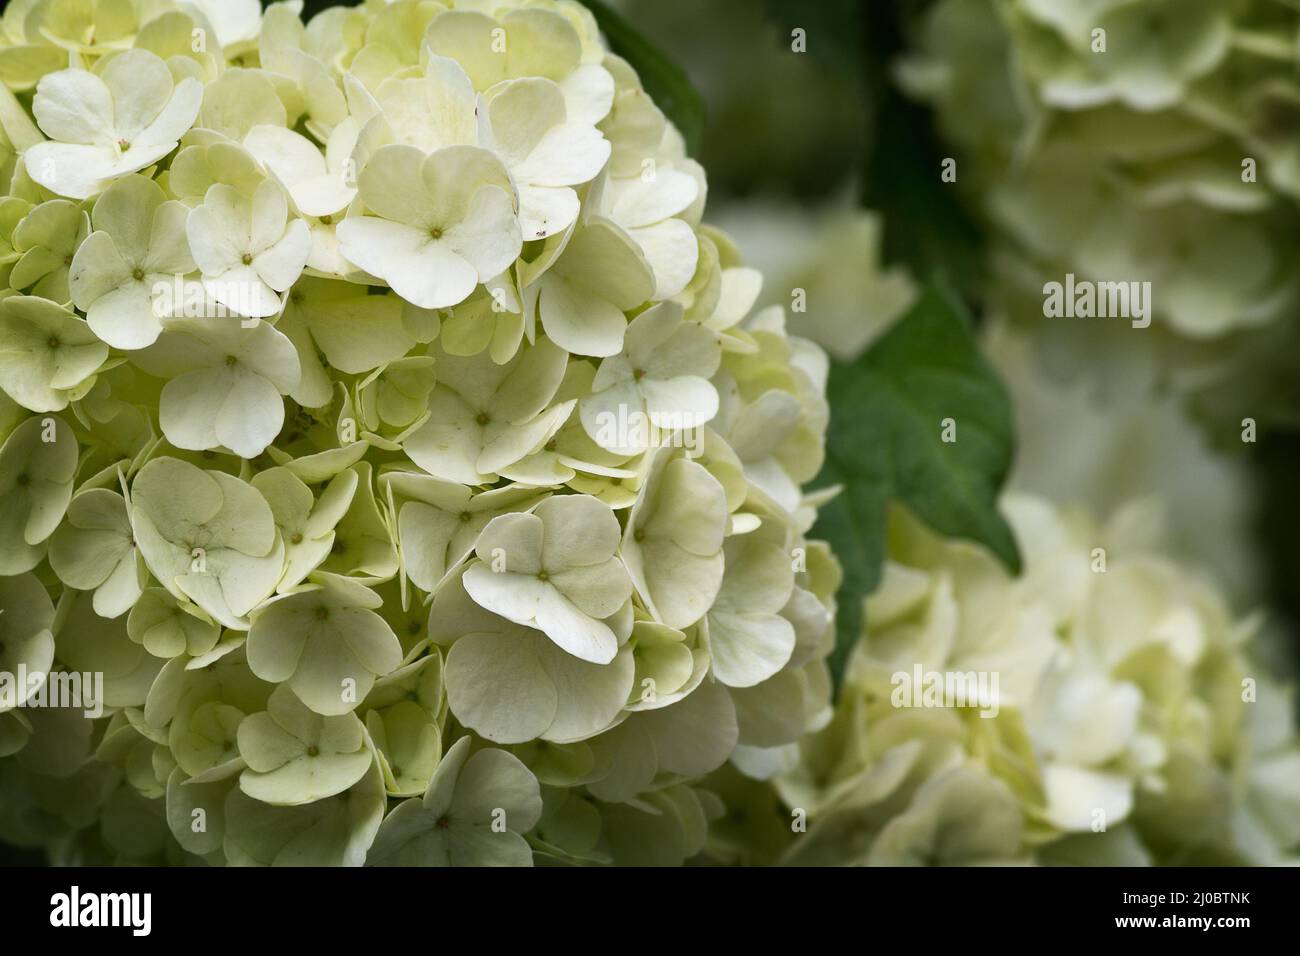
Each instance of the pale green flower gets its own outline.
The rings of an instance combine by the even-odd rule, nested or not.
[[[456,60],[467,73],[477,91],[485,91],[501,81],[525,77],[540,77],[560,84],[570,117],[595,125],[609,112],[614,95],[614,81],[601,64],[599,51],[593,61],[584,47],[584,39],[572,20],[560,11],[531,6],[506,9],[497,15],[473,9],[440,11],[429,24],[422,43],[430,53]]]
[[[30,291],[33,295],[61,303],[69,302],[69,274],[74,255],[89,233],[89,217],[78,204],[64,200],[52,200],[36,206],[18,223],[12,234],[12,247],[21,256],[10,271],[9,284],[13,289]]]
[[[537,780],[518,759],[505,751],[489,748],[471,754],[471,739],[463,736],[445,753],[422,798],[405,801],[386,817],[366,860],[373,866],[530,866],[533,858],[527,842],[521,835],[537,824],[543,806]]]
[[[600,119],[600,128],[613,145],[610,167],[611,175],[619,177],[642,175],[644,159],[656,155],[664,139],[667,122],[662,112],[645,91],[634,69],[621,57],[611,54],[605,58],[604,64],[613,80],[608,114]]]
[[[153,344],[162,330],[162,319],[169,314],[162,301],[177,277],[195,270],[185,232],[187,208],[177,201],[166,201],[165,192],[154,182],[136,174],[116,181],[95,203],[93,219],[95,231],[77,248],[69,277],[72,302],[87,315],[87,323],[99,338],[116,349],[139,349]]]
[[[915,24],[916,46],[900,73],[905,88],[935,105],[941,130],[962,162],[962,176],[993,226],[994,305],[1041,340],[1045,351],[1069,352],[1100,369],[1133,360],[1127,337],[1041,323],[1044,278],[1072,274],[1095,282],[1129,277],[1152,281],[1150,321],[1175,335],[1142,336],[1143,374],[1217,424],[1235,423],[1267,406],[1287,415],[1279,322],[1293,306],[1297,289],[1283,267],[1294,238],[1278,213],[1296,194],[1296,149],[1286,133],[1295,115],[1294,12],[1266,4],[1231,5],[1140,0],[1070,4],[1026,0],[997,4],[938,2]],[[1013,70],[988,71],[988,62],[1012,62]]]
[[[186,851],[201,857],[212,865],[220,865],[226,862],[221,850],[225,835],[225,821],[224,806],[229,793],[239,790],[233,777],[203,784],[187,777],[182,768],[176,767],[168,778],[164,801],[168,825],[175,840]],[[201,810],[205,825],[201,828],[195,828],[196,810]]]
[[[532,834],[535,859],[545,859],[552,856],[559,860],[598,863],[610,863],[608,856],[600,852],[597,846],[602,825],[599,811],[592,803],[576,795],[575,791],[566,787],[542,785],[543,812]]]
[[[703,850],[707,839],[710,814],[706,808],[717,809],[711,795],[679,784],[651,794],[635,804],[625,803],[609,804],[602,807],[602,823],[609,836],[613,863],[620,866],[679,866]]]
[[[13,196],[0,199],[0,262],[11,266],[22,254],[13,247],[13,234],[17,227],[35,207],[30,201]]]
[[[204,782],[223,780],[238,775],[245,765],[238,750],[237,739],[238,728],[246,715],[239,708],[218,700],[205,700],[193,708],[180,711],[172,721],[163,739],[180,769],[187,775]]]
[[[183,728],[190,715],[207,702],[215,702],[231,706],[245,714],[264,710],[273,686],[260,680],[250,672],[242,643],[191,661],[183,656],[174,657],[165,664],[149,691],[144,710],[145,723],[153,730],[169,730],[174,727]]]
[[[589,436],[604,448],[630,456],[651,447],[651,425],[666,432],[701,428],[716,416],[718,409],[718,393],[709,379],[717,370],[722,354],[715,335],[703,326],[682,321],[682,307],[666,301],[642,313],[628,325],[621,354],[603,360],[591,385],[591,394],[580,402],[581,421]],[[620,429],[618,424],[631,422],[631,427]]]
[[[1140,215],[1124,214],[1099,219],[1078,245],[1079,264],[1090,275],[1140,274],[1160,290],[1161,309],[1173,327],[1182,334],[1200,338],[1220,335],[1231,328],[1266,322],[1284,302],[1293,301],[1299,290],[1266,236],[1258,228],[1241,221],[1241,216],[1180,204]],[[1169,236],[1189,237],[1171,243]]]
[[[0,388],[22,406],[36,412],[59,411],[88,392],[95,382],[95,374],[104,364],[109,351],[82,319],[67,309],[48,300],[32,296],[11,296],[0,301]]]
[[[628,699],[634,675],[633,650],[625,645],[608,664],[593,663],[576,657],[562,649],[543,632],[514,624],[476,605],[459,577],[440,590],[431,608],[436,620],[430,634],[437,643],[451,643],[444,672],[450,709],[463,725],[497,744],[513,744],[538,739],[565,744],[589,738],[607,729]]]
[[[741,460],[748,480],[790,513],[797,509],[800,499],[800,481],[810,472],[808,450],[800,440],[809,436],[805,426],[805,410],[798,397],[784,390],[772,389],[764,392],[754,402],[727,401],[728,393],[724,390],[722,421],[727,442]]]
[[[244,147],[267,168],[272,172],[288,192],[299,212],[306,216],[319,217],[339,214],[347,208],[356,195],[355,177],[351,173],[351,160],[360,130],[355,120],[348,120],[335,127],[329,137],[323,155],[319,148],[304,136],[279,126],[263,125],[254,127],[243,140]]]
[[[501,632],[479,631],[457,640],[448,654],[446,681],[452,710],[462,724],[495,743],[515,743],[538,739],[563,743],[587,739],[607,730],[622,708],[634,683],[633,655],[629,648],[622,648],[611,662],[604,665],[587,662],[565,652],[542,632],[501,621]]]
[[[797,764],[797,738],[832,722],[826,664],[837,570],[825,547],[801,537],[828,494],[800,491],[820,463],[828,363],[812,345],[788,338],[779,310],[750,317],[760,283],[726,236],[702,224],[705,177],[630,65],[609,53],[594,14],[571,0],[366,3],[301,20],[301,4],[203,0],[13,0],[0,26],[0,248],[0,493],[0,664],[63,682],[82,670],[104,676],[101,717],[0,701],[0,838],[46,849],[55,864],[506,865],[708,861],[727,803],[705,778],[726,764],[766,782]],[[1287,791],[1257,774],[1252,833],[1268,832]],[[765,446],[754,408],[783,395],[790,422]],[[1038,812],[1046,799],[1011,789]]]
[[[972,768],[958,767],[931,779],[918,793],[906,812],[892,819],[883,829],[864,862],[868,865],[887,866],[914,865],[988,865],[1015,862],[1021,855],[1022,818],[1013,796],[1005,784]]]
[[[578,218],[580,203],[573,187],[594,180],[609,158],[611,146],[592,125],[568,120],[562,88],[548,79],[532,77],[510,81],[493,87],[487,99],[482,128],[483,144],[500,155],[518,189],[520,226],[524,239],[531,241],[564,231]]]
[[[60,418],[31,418],[26,420],[9,434],[0,448],[0,492],[6,504],[0,512],[0,575],[22,574],[34,568],[44,556],[47,541],[63,520],[71,498],[78,453],[77,444],[71,430]]]
[[[55,643],[52,631],[55,614],[54,606],[40,581],[32,574],[24,574],[0,577],[0,601],[6,611],[0,617],[0,669],[8,675],[17,675],[21,666],[33,678],[42,682],[54,663]],[[0,720],[15,707],[21,707],[33,688],[33,684],[12,679],[0,685]],[[14,733],[13,723],[5,722],[7,732]]]
[[[504,271],[517,258],[522,244],[508,173],[491,152],[470,146],[450,146],[428,155],[411,145],[385,145],[370,158],[358,179],[361,200],[372,215],[349,217],[337,227],[342,254],[360,268],[388,282],[401,297],[420,308],[442,308],[462,302],[478,284]]]
[[[686,458],[670,448],[656,451],[625,528],[621,553],[639,595],[657,621],[679,630],[699,620],[713,604],[722,585],[724,569],[723,540],[729,522],[725,490],[704,466]]]
[[[169,660],[181,655],[196,657],[206,654],[216,646],[220,636],[220,627],[198,607],[186,601],[178,601],[169,591],[162,588],[151,587],[145,589],[134,602],[127,620],[128,633],[132,640],[142,644],[151,654]]]
[[[380,710],[370,710],[366,715],[366,727],[374,744],[385,778],[386,787],[390,795],[408,797],[422,793],[427,786],[441,758],[441,732],[438,725],[418,702],[405,699]]]
[[[179,600],[190,600],[223,625],[244,631],[248,626],[245,616],[269,596],[280,581],[284,566],[285,544],[278,536],[272,512],[264,498],[247,483],[218,471],[206,471],[174,458],[157,458],[143,467],[132,482],[130,500],[132,525],[140,552],[154,577]]]
[[[237,142],[197,129],[186,137],[185,143],[176,154],[167,173],[167,188],[180,201],[191,208],[201,205],[211,187],[217,184],[229,185],[243,198],[250,199],[267,177],[257,160]]]
[[[363,585],[332,574],[317,572],[305,586],[266,603],[253,614],[248,639],[249,665],[254,674],[267,681],[284,684],[315,712],[328,717],[351,713],[365,697],[378,677],[389,673],[401,663],[401,647],[391,628],[374,610],[383,604],[375,593]]]
[[[323,570],[351,577],[364,584],[374,584],[390,579],[399,571],[400,563],[388,518],[380,509],[372,476],[372,465],[368,462],[359,462],[351,467],[358,477],[357,490],[347,511],[336,525],[334,542],[329,555],[321,565]]]
[[[290,120],[285,103],[281,98],[273,77],[265,71],[238,67],[225,70],[219,78],[204,87],[201,108],[197,122],[197,127],[238,143],[242,142],[252,129],[261,125],[287,127]]]
[[[705,618],[703,630],[712,660],[712,672],[722,683],[732,687],[752,687],[775,675],[790,659],[797,639],[792,624],[779,614],[793,594],[794,580],[791,557],[783,548],[756,533],[728,538],[724,548],[725,573],[716,597]]]
[[[386,4],[373,10],[373,17],[353,23],[354,29],[348,30],[341,24],[331,24],[333,54],[339,64],[350,60],[348,73],[371,91],[385,79],[413,67],[418,67],[424,54],[422,38],[431,19],[441,11],[441,7],[405,4]]]
[[[367,743],[363,723],[351,712],[336,716],[320,716],[302,704],[286,684],[271,694],[265,711],[245,717],[238,726],[238,751],[249,767],[240,774],[240,788],[250,797],[272,805],[297,806],[339,794],[357,783],[372,765],[375,756]]]
[[[1043,94],[1049,103],[1072,108],[1091,106],[1117,98],[1136,110],[1151,111],[1174,105],[1184,93],[1189,82],[1211,71],[1227,53],[1231,40],[1230,13],[1220,5],[1204,0],[1178,4],[1168,0],[1145,0],[1139,3],[1112,3],[1093,7],[1094,15],[1087,21],[1053,11],[1044,3],[1025,3],[1030,15],[1071,20],[1054,45],[1042,42],[1028,68],[1043,75]],[[1093,29],[1105,29],[1106,45],[1103,55],[1091,49]]]
[[[325,143],[338,128],[350,125],[348,99],[330,65],[331,53],[320,39],[320,29],[310,35],[299,17],[299,11],[289,4],[274,4],[267,9],[258,39],[258,61],[261,68],[270,73],[277,84],[277,92],[284,100],[293,125],[300,123],[316,138]]]
[[[408,621],[423,619],[417,636],[410,627],[400,627],[395,622],[394,629],[403,632],[404,637],[420,637],[407,652],[402,666],[377,681],[365,701],[365,708],[382,710],[404,702],[417,703],[434,722],[442,723],[446,720],[447,706],[443,683],[443,657],[423,635],[428,619],[427,609],[421,606],[411,610],[406,616]],[[392,608],[386,605],[385,612],[391,614]],[[390,586],[385,592],[384,597],[393,590]]]
[[[52,2],[13,4],[20,11],[27,10],[27,20],[24,25],[29,33],[36,33],[45,40],[65,49],[83,54],[99,55],[106,51],[130,49],[132,38],[138,27],[138,12],[135,4],[96,0],[89,2],[70,2],[66,0],[52,0]]]
[[[1273,774],[1285,774],[1296,739],[1294,725],[1276,699],[1253,716],[1262,722],[1247,729],[1247,662],[1241,653],[1252,623],[1236,624],[1214,588],[1150,549],[1147,515],[1130,507],[1099,528],[1033,499],[1009,495],[1004,504],[1025,548],[1026,574],[1014,580],[980,547],[942,540],[900,512],[889,533],[892,562],[866,608],[869,629],[851,659],[840,704],[821,730],[800,742],[798,764],[778,771],[777,786],[788,805],[808,809],[813,827],[789,847],[787,862],[948,863],[1029,862],[1104,865],[1280,859],[1294,846],[1294,836],[1271,816],[1289,797]],[[899,677],[915,673],[997,676],[990,700],[899,699]],[[743,745],[795,695],[749,700],[745,696],[785,677],[788,670],[751,690],[733,692]],[[1093,568],[1098,541],[1106,547],[1107,570]],[[741,748],[732,759],[744,768],[757,756]],[[1246,734],[1259,735],[1260,749],[1244,746]]]
[[[597,765],[609,765],[609,772],[588,783],[587,789],[600,800],[622,804],[648,792],[659,774],[698,777],[712,772],[726,762],[736,749],[738,732],[735,708],[730,694],[718,683],[705,680],[673,706],[631,715],[610,731],[592,739],[589,744],[596,752]]]
[[[596,218],[576,227],[553,264],[523,292],[528,318],[535,313],[547,335],[559,346],[575,354],[605,357],[621,352],[628,322],[625,313],[649,300],[655,292],[653,272],[640,248],[626,232],[610,221]]]
[[[385,140],[415,147],[426,153],[450,146],[478,146],[477,100],[470,81],[457,61],[445,57],[428,56],[421,76],[409,77],[403,74],[385,79],[375,92],[375,102],[381,111],[380,116],[370,120],[365,128],[366,138],[381,137]]]
[[[829,674],[823,662],[819,661],[816,666],[795,668],[788,665],[772,677],[750,688],[733,688],[731,693],[738,726],[737,746],[731,755],[731,763],[747,775],[757,780],[769,780],[794,768],[799,760],[798,742],[805,736],[825,726],[831,712],[828,703],[832,688]]]
[[[413,472],[392,471],[380,474],[379,479],[397,505],[397,539],[405,573],[419,589],[434,594],[446,575],[470,554],[480,533],[493,518],[503,514],[529,510],[545,496],[543,492],[519,486],[509,486],[475,493],[469,487]]]
[[[294,285],[282,314],[275,324],[277,330],[289,338],[297,349],[302,369],[301,379],[289,395],[304,407],[315,408],[329,404],[331,397],[330,368],[349,374],[364,373],[406,355],[426,335],[432,336],[395,295],[372,295],[353,283],[306,277]]]
[[[363,437],[377,447],[390,451],[400,451],[406,438],[426,422],[430,416],[428,402],[436,381],[434,357],[417,355],[395,360],[369,373],[356,386],[355,399]]]
[[[334,477],[322,491],[318,500],[307,485],[286,468],[279,467],[258,473],[250,482],[265,498],[271,509],[285,547],[285,570],[276,592],[284,593],[297,586],[328,557],[335,542],[335,529],[351,505],[359,480],[357,472],[347,469]]]
[[[151,347],[131,356],[132,363],[149,373],[168,380],[161,394],[159,420],[164,434],[175,447],[199,451],[224,447],[245,459],[259,456],[280,432],[284,419],[284,396],[295,387],[302,373],[296,350],[288,338],[262,320],[251,326],[233,317],[173,321]]]
[[[1271,681],[1261,681],[1259,698],[1249,717],[1249,732],[1253,749],[1251,767],[1233,821],[1233,840],[1252,863],[1267,864],[1280,863],[1292,857],[1294,848],[1300,843],[1299,782],[1296,771],[1300,761],[1300,744],[1294,736],[1294,692]]]
[[[683,160],[684,170],[674,168],[671,160],[656,161],[652,176],[640,169],[640,175],[617,178],[611,175],[602,181],[596,207],[601,215],[620,226],[639,247],[650,266],[655,278],[654,298],[658,300],[674,297],[683,291],[696,273],[699,256],[697,237],[689,219],[692,208],[702,197],[703,173],[696,164]]]
[[[195,30],[200,28],[200,21],[191,11],[169,10],[151,18],[139,29],[133,47],[154,53],[165,61],[175,78],[190,77],[205,83],[217,78],[224,63],[223,53],[215,43],[200,44],[195,42]],[[211,40],[210,33],[205,39]]]
[[[588,495],[548,497],[529,514],[499,515],[482,530],[475,549],[478,559],[465,571],[464,588],[479,605],[518,624],[537,628],[565,651],[582,660],[608,665],[617,656],[619,640],[605,620],[617,614],[631,596],[632,583],[617,553],[620,533],[618,522],[608,507]]]
[[[523,306],[510,273],[487,281],[480,290],[447,312],[440,331],[441,346],[448,354],[462,356],[476,355],[487,349],[495,362],[505,364],[516,354],[524,338]]]
[[[532,487],[548,487],[564,484],[579,492],[592,494],[616,509],[629,506],[634,499],[639,477],[637,456],[609,451],[599,446],[585,431],[580,416],[570,414],[552,438],[526,458],[501,470],[502,476]],[[557,403],[579,402],[591,393],[596,369],[588,362],[570,361],[556,396]]]
[[[538,339],[535,345],[520,350],[509,362],[498,366],[487,352],[469,357],[447,355],[436,342],[432,350],[438,383],[429,400],[430,419],[404,441],[404,450],[417,465],[438,478],[468,485],[487,485],[499,471],[535,452],[553,436],[572,412],[574,401],[551,405],[565,372],[568,355],[550,339]]]
[[[234,865],[289,866],[362,866],[383,820],[387,802],[382,775],[376,762],[372,761],[370,768],[354,786],[340,794],[296,807],[272,806],[248,796],[238,787],[230,791],[223,808],[225,833],[222,849],[228,862]]]
[[[676,703],[697,687],[707,674],[710,660],[708,651],[691,640],[684,632],[650,620],[637,620],[628,644],[634,653],[635,669],[631,699],[625,708],[630,711],[661,709]]]
[[[902,265],[882,265],[883,217],[859,207],[853,195],[845,190],[824,206],[810,210],[792,201],[762,201],[735,203],[723,209],[719,222],[742,244],[745,257],[763,283],[755,303],[761,307],[790,304],[793,289],[802,289],[810,306],[787,317],[791,332],[814,340],[840,361],[851,362],[879,335],[912,307],[917,297],[917,283]],[[725,270],[731,274],[752,271],[735,267]],[[751,311],[745,306],[740,317]]]
[[[203,276],[204,285],[213,298],[239,314],[251,317],[276,316],[283,308],[279,294],[289,289],[301,274],[311,253],[311,236],[307,224],[300,218],[291,219],[283,188],[269,180],[259,185],[250,199],[243,197],[232,187],[219,182],[208,189],[202,204],[190,212],[185,228],[194,259]]]
[[[152,165],[175,149],[182,135],[195,123],[203,93],[202,84],[190,77],[175,84],[164,61],[145,50],[129,50],[112,59],[99,74],[80,69],[67,69],[46,75],[38,85],[32,108],[38,124],[51,141],[33,146],[23,155],[30,178],[58,195],[82,200],[103,191],[112,180]]]
[[[108,489],[92,488],[80,492],[72,498],[67,511],[67,520],[50,539],[48,555],[51,567],[64,583],[79,590],[94,591],[93,605],[96,613],[108,618],[116,618],[130,610],[140,596],[147,579],[144,564],[135,545],[127,506],[121,495]]]
[[[1114,681],[1080,667],[1072,672],[1050,674],[1031,720],[1031,734],[1044,755],[1042,773],[1048,821],[1064,832],[1092,831],[1099,811],[1107,824],[1122,822],[1132,810],[1134,795],[1132,774],[1118,764],[1129,749],[1140,746],[1138,719],[1143,700],[1139,688],[1133,683]]]

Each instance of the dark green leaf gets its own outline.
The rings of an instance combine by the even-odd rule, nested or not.
[[[943,160],[952,156],[951,148],[943,146],[935,130],[932,110],[905,97],[889,75],[900,51],[906,49],[906,24],[917,20],[929,0],[901,0],[895,3],[867,6],[867,90],[873,98],[874,118],[862,193],[862,205],[881,214],[885,225],[882,254],[885,264],[904,264],[918,276],[944,275],[969,299],[979,296],[984,282],[985,252],[979,226],[962,201],[955,183],[944,183],[941,178]]]
[[[838,686],[849,651],[862,633],[862,601],[878,584],[882,559],[885,507],[890,500],[901,501],[939,533],[983,543],[1017,574],[1021,561],[1013,534],[996,507],[997,496],[1012,462],[1014,442],[1010,403],[1003,386],[981,354],[959,301],[947,288],[931,282],[914,308],[853,364],[833,366],[828,389],[832,413],[827,450],[827,464],[819,484],[843,483],[843,493],[825,508],[813,533],[830,541],[845,568],[845,579],[840,592],[836,647],[830,663]],[[943,420],[953,419],[956,441],[944,442]]]
[[[637,72],[644,88],[657,105],[682,133],[689,154],[697,157],[704,129],[705,103],[680,67],[640,34],[627,20],[600,0],[583,0],[584,4],[591,10],[612,51],[626,60]]]

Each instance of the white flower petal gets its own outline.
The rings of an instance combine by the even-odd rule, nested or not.
[[[464,300],[478,284],[478,273],[472,265],[453,251],[446,242],[433,240],[425,230],[378,218],[367,216],[348,219],[338,225],[338,234],[343,255],[360,268],[387,281],[403,299],[421,308],[429,309],[450,307]]]

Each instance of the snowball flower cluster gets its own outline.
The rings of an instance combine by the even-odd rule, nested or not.
[[[1013,316],[1042,329],[1042,285],[1073,273],[1083,281],[1150,281],[1154,326],[1138,336],[1102,320],[1054,321],[1049,333],[1094,354],[1094,365],[1108,364],[1126,351],[1149,350],[1161,375],[1197,398],[1205,415],[1236,424],[1244,413],[1259,418],[1292,401],[1285,386],[1292,372],[1283,340],[1300,291],[1289,265],[1296,255],[1300,165],[1293,134],[1298,101],[1295,37],[1300,18],[1293,4],[1269,0],[1225,4],[1208,0],[1106,0],[1083,4],[1028,0],[1000,3],[945,0],[931,8],[916,26],[916,47],[899,65],[898,76],[912,93],[931,102],[958,163],[957,187],[996,227],[994,261],[1002,303]],[[1011,64],[1008,70],[989,70],[990,62]]]
[[[303,25],[300,3],[14,0],[0,33],[0,491],[0,672],[26,676],[0,685],[0,838],[78,863],[526,865],[538,860],[590,863],[680,862],[702,851],[724,804],[702,781],[727,762],[761,776],[789,763],[797,739],[830,719],[827,666],[838,567],[825,545],[805,539],[822,496],[802,492],[822,462],[827,361],[817,346],[786,333],[781,309],[754,310],[762,285],[725,234],[702,223],[706,178],[628,64],[608,51],[590,13],[574,0],[400,1],[329,9]]]
[[[895,514],[882,586],[866,602],[866,623],[831,724],[802,743],[800,764],[776,781],[781,798],[809,815],[808,833],[789,842],[789,862],[885,865],[1021,863],[1091,865],[1294,864],[1300,851],[1300,736],[1295,725],[1293,691],[1272,680],[1251,661],[1256,618],[1233,619],[1213,583],[1165,557],[1157,543],[1160,518],[1144,502],[1125,507],[1102,526],[1031,497],[1010,494],[1003,502],[1026,557],[1025,575],[1015,580],[980,546],[940,539],[901,513]],[[957,674],[989,678],[963,700],[940,692]]]

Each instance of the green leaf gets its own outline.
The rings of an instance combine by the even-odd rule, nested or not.
[[[900,52],[908,48],[905,24],[917,22],[930,0],[900,0],[891,4],[871,4],[867,9],[867,91],[872,100],[872,139],[863,178],[862,205],[879,213],[885,222],[882,254],[885,265],[904,264],[917,276],[946,275],[965,296],[976,296],[983,285],[986,266],[981,230],[962,200],[957,184],[941,180],[942,162],[953,155],[937,135],[933,110],[906,98],[889,76]]]
[[[844,581],[840,591],[836,646],[830,662],[837,687],[850,651],[862,632],[862,601],[878,585],[881,568],[886,504],[899,500],[939,533],[983,543],[1016,574],[1020,571],[1020,555],[1012,532],[995,505],[1013,458],[1014,440],[1009,397],[981,353],[959,300],[945,287],[931,281],[915,307],[854,363],[833,366],[828,388],[832,417],[828,436],[827,463],[818,484],[843,483],[844,491],[823,509],[814,533],[830,542],[844,566]],[[952,419],[955,441],[944,442],[944,419]]]
[[[788,49],[795,29],[803,29],[808,56],[827,68],[859,75],[864,71],[868,47],[867,25],[869,14],[861,0],[817,0],[816,4],[804,0],[764,0],[763,5],[768,17],[778,28],[780,43]]]
[[[698,156],[704,128],[705,106],[703,99],[680,67],[644,37],[621,15],[599,0],[583,0],[584,4],[591,10],[612,51],[626,60],[636,70],[647,93],[683,135],[689,156]]]

